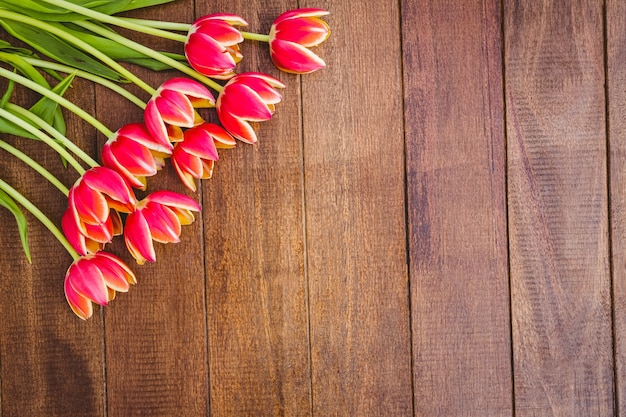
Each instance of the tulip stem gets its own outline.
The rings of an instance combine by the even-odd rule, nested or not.
[[[52,148],[64,158],[65,158],[72,167],[81,175],[85,172],[85,170],[72,155],[54,140],[24,120],[4,109],[0,108],[0,117],[5,119],[13,123],[29,132]]]
[[[117,93],[131,102],[135,104],[143,110],[146,106],[146,103],[126,89],[119,85],[109,80],[91,73],[73,68],[72,67],[52,62],[26,56],[22,56],[21,58],[32,65],[37,67],[49,69],[66,73],[68,74],[73,73],[77,76],[99,84]]]
[[[128,39],[118,34],[87,21],[76,21],[75,24],[102,36],[122,44],[134,50],[152,58],[204,83],[218,92],[222,91],[223,87],[218,83],[211,79],[199,73],[186,65],[150,48]]]
[[[91,156],[84,152],[81,148],[48,123],[32,112],[26,109],[11,103],[7,103],[6,108],[10,111],[31,121],[32,122],[51,136],[59,141],[72,152],[91,167],[95,167],[99,166],[98,162],[94,160]]]
[[[100,60],[118,73],[144,90],[149,94],[153,94],[155,90],[149,85],[111,58],[96,48],[92,46],[73,35],[57,27],[40,20],[7,10],[0,8],[0,17],[24,23],[32,26],[37,27],[71,43],[91,55]]]
[[[124,19],[98,12],[94,10],[63,0],[41,0],[47,3],[62,7],[66,9],[98,21],[121,27],[143,33],[163,38],[182,42],[186,42],[186,36],[170,32],[153,27],[133,23],[133,20]]]
[[[0,75],[10,80],[12,80],[52,100],[76,114],[97,129],[107,137],[111,136],[113,132],[96,119],[81,108],[58,94],[26,78],[3,68],[0,68]],[[0,15],[2,11],[0,10]]]
[[[0,148],[6,151],[16,157],[23,162],[32,168],[46,179],[53,185],[58,189],[67,197],[69,193],[68,188],[64,185],[52,174],[41,165],[37,162],[21,151],[4,141],[0,140]]]
[[[187,23],[171,22],[155,20],[140,19],[136,18],[121,17],[118,19],[126,21],[133,24],[151,28],[170,30],[176,31],[187,32],[192,28],[192,24]]]
[[[245,39],[258,41],[265,42],[269,42],[270,38],[269,35],[250,32],[240,31],[240,32]]]
[[[63,234],[46,215],[25,197],[7,183],[0,178],[0,189],[4,191],[18,203],[21,205],[34,216],[52,233],[68,252],[73,259],[76,260],[80,258],[79,254],[77,253]]]

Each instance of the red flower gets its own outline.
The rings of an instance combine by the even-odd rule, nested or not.
[[[190,65],[201,74],[218,79],[228,79],[235,75],[234,70],[238,62],[243,58],[239,50],[239,45],[244,39],[241,33],[233,25],[246,26],[247,22],[241,17],[230,14],[212,14],[201,18],[195,21],[190,30],[185,45],[185,54]]]
[[[135,275],[121,259],[107,252],[98,252],[98,253],[85,256],[73,262],[66,273],[64,286],[66,298],[71,308],[76,315],[85,320],[92,316],[93,312],[92,302],[102,305],[107,305],[115,296],[116,292],[127,292],[131,284],[136,284]]]
[[[170,143],[182,140],[182,128],[188,128],[204,122],[195,109],[214,107],[215,101],[211,93],[201,83],[185,78],[172,78],[161,85],[154,94],[147,104],[144,114],[145,123],[148,130],[157,143],[170,152],[174,149]]]
[[[322,59],[312,52],[308,48],[319,45],[327,39],[330,34],[329,26],[319,17],[329,14],[325,10],[309,8],[289,11],[282,14],[275,20],[270,30],[269,36],[270,56],[276,67],[287,72],[302,74],[309,73],[324,67],[325,63]]]
[[[211,178],[214,164],[218,159],[217,147],[228,148],[235,146],[235,141],[227,131],[218,125],[210,123],[204,123],[196,127],[189,129],[184,132],[184,140],[176,144],[172,157],[172,162],[175,169],[184,184],[192,191],[196,191],[196,185],[194,179],[206,179]]]
[[[108,139],[103,148],[102,153],[103,165],[119,173],[133,188],[145,189],[146,183],[145,177],[155,175],[159,169],[164,166],[164,158],[171,153],[171,149],[166,148],[154,139],[143,124],[133,123],[124,126]]]
[[[74,249],[81,255],[93,254],[103,249],[105,244],[112,241],[113,236],[122,234],[122,222],[119,213],[114,210],[110,210],[110,215],[104,223],[98,224],[87,224],[81,221],[76,212],[68,208],[65,212],[62,218],[62,227],[64,234]]]
[[[68,204],[73,216],[81,222],[76,224],[100,225],[106,222],[109,217],[111,209],[127,213],[133,211],[136,203],[136,199],[131,189],[124,179],[115,171],[106,167],[96,167],[88,170],[77,181],[70,191],[68,199]]]
[[[149,195],[138,203],[136,211],[127,216],[124,235],[126,245],[129,251],[139,264],[143,264],[146,260],[152,262],[156,261],[153,240],[163,243],[174,243],[179,241],[182,225],[191,224],[195,218],[192,212],[202,210],[197,202],[191,198],[184,195],[168,191],[158,191]]]
[[[275,110],[275,104],[279,103],[282,97],[275,88],[284,88],[284,84],[278,80],[268,75],[254,72],[248,72],[237,75],[230,80],[219,95],[216,106],[217,113],[221,123],[234,137],[248,143],[254,143],[258,140],[256,134],[249,122],[257,122],[271,119]]]

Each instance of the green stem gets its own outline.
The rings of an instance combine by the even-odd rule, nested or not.
[[[156,91],[149,85],[111,58],[96,48],[92,46],[73,35],[59,28],[37,19],[3,9],[0,9],[0,16],[10,20],[19,21],[26,24],[40,28],[69,42],[98,59],[141,88],[151,95]]]
[[[10,196],[38,219],[57,239],[64,247],[72,257],[75,260],[79,259],[80,255],[75,251],[67,239],[63,234],[46,215],[25,197],[7,183],[0,178],[0,188]]]
[[[134,50],[161,62],[199,81],[204,83],[218,92],[222,91],[223,87],[218,83],[194,70],[188,66],[168,57],[161,53],[145,46],[130,40],[118,34],[87,21],[76,21],[75,24],[102,36],[122,44]]]
[[[0,117],[5,119],[13,123],[29,132],[52,148],[64,158],[65,158],[72,167],[81,175],[85,172],[85,169],[80,165],[76,159],[54,140],[27,122],[4,109],[0,108]]]
[[[66,73],[74,73],[78,76],[101,85],[117,93],[131,102],[135,104],[143,110],[146,106],[146,103],[136,96],[118,84],[104,78],[88,72],[76,69],[72,67],[44,60],[23,56],[22,59],[34,66],[53,70]]]
[[[113,132],[92,116],[76,105],[61,96],[46,88],[32,81],[27,78],[0,67],[0,76],[1,76],[14,81],[52,100],[76,114],[101,132],[107,137],[111,136]]]
[[[11,103],[7,103],[6,109],[33,122],[36,125],[55,139],[61,142],[68,149],[91,167],[99,166],[98,162],[94,160],[91,156],[86,153],[78,146],[68,138],[61,133],[51,125],[32,112],[24,108]]]
[[[119,18],[95,11],[64,0],[41,0],[47,3],[62,7],[66,9],[98,21],[121,27],[143,33],[163,38],[182,42],[186,42],[186,36],[162,30],[152,27],[135,24],[131,21]]]
[[[270,38],[269,35],[265,34],[261,34],[241,31],[242,36],[243,35],[244,39],[252,40],[264,42],[269,42]]]
[[[25,163],[32,168],[46,179],[58,189],[67,197],[69,193],[68,188],[63,185],[57,178],[37,162],[24,153],[18,149],[7,143],[1,140],[0,141],[0,149],[3,149],[16,157]]]
[[[120,17],[119,19],[129,22],[133,24],[140,25],[145,27],[161,29],[170,30],[176,31],[187,32],[191,29],[192,25],[187,23],[170,22],[164,21],[154,20],[140,19],[134,18]]]

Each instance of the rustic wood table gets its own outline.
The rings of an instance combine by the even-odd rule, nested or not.
[[[157,245],[157,263],[134,267],[140,282],[85,323],[74,316],[64,300],[63,278],[71,259],[34,219],[29,224],[33,264],[24,258],[11,214],[0,211],[0,417],[25,416],[426,416],[606,416],[626,413],[626,5],[623,0],[536,0],[269,1],[181,0],[133,15],[185,22],[211,12],[235,12],[249,21],[251,30],[266,31],[280,12],[298,7],[328,8],[332,37],[317,50],[329,67],[304,77],[277,72],[264,49],[244,43],[242,70],[260,70],[280,78],[287,86],[275,117],[259,126],[260,143],[222,152],[214,174],[194,196],[204,205],[200,219],[184,229],[180,244]],[[140,109],[102,88],[78,79],[68,97],[114,128],[142,118]],[[0,174],[59,221],[67,200],[18,162],[2,154]],[[76,177],[38,143],[6,136],[48,166],[70,186]],[[69,116],[69,135],[96,157],[105,139],[89,126]],[[159,173],[159,187],[185,192],[172,168]],[[173,74],[138,71],[156,86]],[[121,241],[115,241],[110,250],[132,263]],[[22,91],[19,100],[33,99]]]

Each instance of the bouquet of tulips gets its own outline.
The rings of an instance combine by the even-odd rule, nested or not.
[[[145,191],[148,177],[154,176],[169,160],[185,187],[195,192],[198,180],[211,178],[219,149],[233,148],[237,140],[252,144],[258,140],[253,123],[270,120],[281,97],[279,90],[285,86],[277,79],[259,72],[237,73],[237,63],[243,58],[238,45],[245,40],[268,43],[271,60],[280,70],[298,74],[309,73],[325,67],[324,61],[309,49],[329,38],[329,26],[321,19],[328,13],[320,9],[303,9],[288,11],[277,17],[267,35],[242,31],[248,24],[242,17],[231,14],[209,14],[190,24],[120,17],[121,12],[164,3],[172,0],[71,0],[0,0],[0,25],[6,33],[0,43],[0,77],[4,77],[8,87],[0,99],[0,132],[39,140],[59,153],[63,160],[77,172],[78,179],[69,189],[37,162],[5,141],[0,140],[0,148],[20,159],[57,187],[68,199],[67,209],[60,221],[61,229],[16,189],[0,178],[0,204],[15,216],[25,252],[29,259],[25,209],[43,223],[67,250],[74,260],[65,276],[64,291],[70,307],[78,317],[86,319],[93,315],[93,302],[103,306],[115,297],[116,292],[125,292],[137,281],[134,273],[120,258],[104,250],[116,235],[122,235],[127,249],[138,264],[156,261],[154,242],[169,243],[179,241],[182,226],[192,223],[201,208],[194,198],[167,190],[153,191],[138,202],[134,189]],[[62,96],[75,77],[81,77],[110,88],[143,109],[144,119],[111,130],[81,108]],[[101,152],[101,164],[66,137],[63,109],[75,113],[108,138]],[[120,34],[119,28],[180,41],[181,51],[160,52]],[[175,69],[181,74],[156,87],[149,85],[130,71],[134,64],[155,70]],[[10,101],[16,83],[37,93],[42,98],[28,110]],[[205,121],[198,109],[215,108],[219,124]],[[145,102],[124,87],[132,82],[150,97]]]

